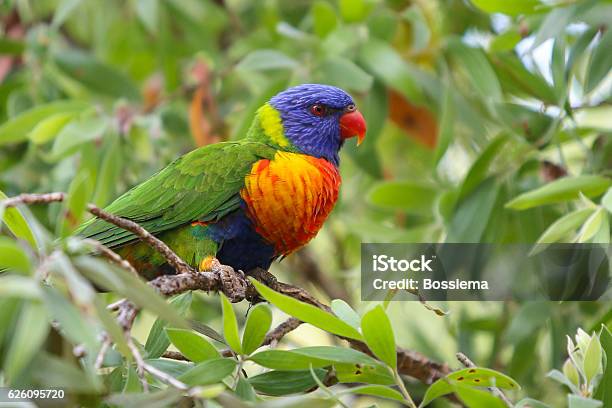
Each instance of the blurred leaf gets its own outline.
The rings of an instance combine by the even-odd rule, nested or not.
[[[84,52],[72,49],[60,51],[54,54],[54,61],[64,74],[73,79],[81,83],[90,90],[100,94],[118,98],[122,97],[132,101],[140,101],[140,95],[139,91],[128,76],[114,68],[97,60],[92,56]]]
[[[491,166],[497,157],[501,150],[508,140],[508,136],[505,134],[500,134],[491,141],[474,162],[470,168],[462,183],[459,195],[459,199],[463,199],[475,189],[487,176]]]
[[[314,31],[317,36],[324,39],[328,34],[336,28],[337,24],[337,17],[334,8],[326,1],[319,0],[314,2],[311,13],[312,13]]]
[[[461,401],[471,408],[504,408],[508,406],[499,398],[486,391],[457,384],[455,387],[455,392]]]
[[[57,113],[41,121],[29,132],[28,137],[33,144],[43,144],[55,138],[62,128],[74,117],[74,113]]]
[[[480,185],[459,202],[450,222],[446,242],[479,242],[491,216],[496,201],[499,193],[499,186],[494,178],[488,178],[481,182]],[[472,221],[476,219],[480,220],[477,223]]]
[[[0,271],[6,268],[12,270],[20,271],[25,274],[29,274],[31,271],[31,266],[30,259],[19,245],[13,240],[6,237],[0,236]]]
[[[602,325],[600,335],[600,340],[603,351],[606,357],[605,359],[606,363],[604,369],[603,375],[597,388],[594,394],[594,398],[600,400],[606,404],[612,403],[612,335],[609,330],[605,325]]]
[[[101,138],[106,131],[109,125],[109,121],[105,118],[89,115],[87,115],[69,123],[63,127],[55,139],[49,157],[52,160],[58,160],[75,152],[78,147],[82,144],[89,141]]]
[[[560,38],[556,38],[554,41],[551,60],[551,70],[554,88],[556,90],[559,101],[563,100],[567,86],[565,78],[565,68],[566,46],[564,41]]]
[[[179,406],[179,402],[183,397],[182,391],[169,387],[169,388],[149,393],[144,393],[140,394],[134,393],[112,394],[105,399],[106,402],[115,406],[137,408],[164,408],[174,406]]]
[[[362,317],[361,326],[364,338],[366,343],[372,352],[382,361],[395,370],[397,366],[397,355],[394,335],[391,323],[383,307],[380,304],[369,311]]]
[[[271,371],[250,377],[248,381],[256,390],[267,395],[278,396],[292,394],[306,391],[316,386],[316,382],[312,376],[310,370],[302,371]],[[315,369],[314,372],[321,381],[325,379],[326,371],[322,369]]]
[[[250,310],[246,322],[244,332],[242,338],[242,347],[243,353],[248,355],[250,354],[260,347],[272,323],[272,313],[270,309],[267,305],[262,303],[257,305]]]
[[[19,375],[28,365],[33,358],[40,353],[40,349],[46,339],[49,327],[46,310],[42,303],[35,301],[25,303],[20,312],[15,331],[12,336],[4,362],[4,372],[10,384],[15,382]]]
[[[574,211],[567,214],[558,219],[546,229],[542,235],[537,240],[536,244],[559,242],[566,237],[584,223],[584,221],[595,211],[591,208],[586,208]],[[537,246],[537,248],[541,249],[545,246]]]
[[[149,364],[158,369],[172,376],[177,377],[185,373],[195,366],[193,363],[163,358],[159,358],[157,359],[150,359],[144,360]]]
[[[95,193],[93,199],[93,203],[102,207],[106,205],[114,197],[117,186],[118,179],[123,165],[121,158],[120,141],[118,135],[113,133],[105,135],[105,143],[102,161],[97,179]]]
[[[529,398],[525,398],[520,400],[520,401],[516,403],[514,408],[551,408],[550,406],[539,401]]]
[[[190,360],[196,363],[220,357],[220,355],[216,348],[206,339],[189,330],[166,328],[165,331],[172,344],[186,357]]]
[[[455,108],[454,108],[450,86],[445,91],[442,102],[438,131],[436,151],[435,154],[435,160],[437,164],[442,159],[454,137]]]
[[[577,395],[572,394],[568,394],[568,408],[598,408],[603,407],[603,402],[599,401]]]
[[[250,278],[251,283],[255,286],[260,295],[286,313],[303,321],[333,334],[361,341],[362,337],[356,329],[341,320],[335,316],[320,309],[315,306],[299,301],[293,298],[275,291],[255,280]]]
[[[0,40],[0,55],[18,55],[22,54],[25,49],[25,45],[24,42],[6,37],[2,37]]]
[[[136,0],[135,7],[136,12],[140,20],[149,32],[154,35],[158,33],[159,19],[159,0]]]
[[[516,45],[521,41],[521,37],[517,30],[511,29],[507,31],[494,37],[489,45],[489,50],[494,53],[509,51],[513,50]]]
[[[516,197],[506,204],[506,208],[510,208],[516,210],[522,210],[543,205],[568,201],[577,199],[581,193],[588,197],[598,196],[609,188],[612,182],[609,178],[597,175],[581,175],[583,176],[565,177],[556,180],[536,189],[522,194]]]
[[[165,329],[167,322],[159,318],[153,323],[145,344],[145,349],[147,352],[147,358],[158,358],[164,353],[170,344],[170,340],[166,334]],[[174,307],[180,315],[185,315],[189,309],[192,301],[192,292],[187,292],[174,297],[169,303]]]
[[[319,68],[321,77],[324,82],[345,89],[361,93],[369,91],[373,83],[373,77],[364,71],[349,59],[335,56],[329,58],[322,62]]]
[[[299,66],[297,61],[289,57],[282,52],[270,49],[263,49],[259,50],[253,51],[237,64],[236,69],[242,70],[261,71],[277,69],[293,69]]]
[[[91,196],[92,191],[89,174],[85,172],[81,171],[74,178],[70,184],[67,196],[62,205],[62,212],[60,217],[61,221],[57,223],[60,227],[59,237],[65,237],[72,233],[81,223]]]
[[[482,49],[470,47],[457,39],[448,42],[449,52],[460,62],[472,85],[481,95],[484,100],[490,99],[495,101],[501,99],[502,95],[501,87],[499,81],[486,56]]]
[[[389,98],[388,102],[389,108],[389,116],[392,122],[402,129],[408,136],[418,141],[430,149],[432,149],[436,146],[438,133],[438,126],[436,119],[431,111],[428,107],[421,105],[416,105],[394,90],[388,92]]]
[[[103,387],[101,383],[96,376],[84,372],[75,365],[46,353],[40,353],[36,359],[36,368],[32,374],[35,380],[44,388],[57,388],[78,393],[91,393],[100,392]]]
[[[594,237],[596,236],[604,224],[608,227],[609,223],[605,209],[600,207],[591,214],[582,227],[578,235],[577,242],[581,243],[588,242]],[[609,241],[609,230],[607,236]]]
[[[58,5],[53,17],[52,26],[56,28],[61,26],[75,9],[76,9],[81,2],[81,0],[61,0]]]
[[[427,216],[432,214],[432,205],[439,193],[434,186],[420,182],[396,181],[385,181],[374,185],[368,194],[368,200],[374,205],[384,208],[403,210],[410,214]]]
[[[223,335],[226,342],[233,351],[238,354],[243,354],[242,347],[239,336],[237,319],[231,303],[223,293],[220,293],[223,317]]]
[[[26,140],[30,131],[41,121],[46,118],[59,113],[63,113],[78,112],[84,110],[88,105],[80,101],[70,100],[72,101],[58,101],[40,105],[18,115],[0,126],[0,146],[15,143],[21,142]]]
[[[511,16],[517,16],[523,14],[532,14],[537,12],[543,5],[537,0],[516,0],[512,1],[498,0],[471,0],[472,3],[478,8],[488,13],[500,13],[507,14]]]
[[[509,343],[516,344],[528,337],[534,336],[538,329],[544,325],[549,318],[552,310],[550,305],[546,302],[534,302],[524,303],[514,315],[510,323],[506,333],[506,338]]]
[[[411,69],[398,53],[386,43],[379,40],[372,39],[362,46],[359,58],[360,63],[364,66],[377,78],[378,78],[389,87],[396,90],[413,103],[423,103],[423,98],[420,87],[411,74]]]
[[[38,246],[35,237],[26,220],[20,210],[16,208],[11,208],[5,209],[0,203],[0,231],[3,223],[4,223],[13,235],[18,238],[27,241],[33,249],[37,249]],[[0,202],[8,198],[0,189]]]
[[[399,401],[404,401],[402,394],[395,390],[391,388],[385,386],[379,385],[366,385],[362,386],[359,386],[348,389],[346,393],[374,396]]]
[[[339,0],[340,13],[345,22],[356,22],[364,20],[367,16],[373,4],[371,1],[365,0]]]
[[[0,274],[0,294],[3,298],[16,297],[21,297],[31,299],[40,299],[42,296],[42,292],[38,282],[32,279],[21,276],[8,274]]]
[[[254,389],[251,385],[246,379],[241,376],[238,381],[235,391],[237,396],[244,401],[254,402],[258,399]]]
[[[356,311],[347,303],[341,299],[334,299],[331,303],[331,308],[333,313],[338,317],[358,330],[360,326],[360,318]]]
[[[604,208],[606,208],[612,215],[612,188],[610,188],[603,197],[601,203]]]
[[[566,64],[566,75],[569,79],[570,72],[573,70],[576,63],[582,56],[589,45],[593,40],[598,31],[596,28],[589,28],[582,33],[575,42],[570,49],[568,60]]]
[[[587,74],[584,91],[587,93],[591,92],[605,77],[609,75],[612,68],[612,56],[610,51],[612,48],[612,34],[611,30],[606,30],[603,34],[599,42],[593,51]]]
[[[217,358],[202,362],[197,365],[178,377],[179,380],[189,385],[202,385],[213,384],[221,381],[233,372],[237,364],[235,360],[228,358]]]
[[[531,72],[526,68],[518,57],[513,53],[508,52],[496,54],[489,57],[496,71],[498,77],[503,89],[510,93],[522,96],[526,95],[537,98],[546,103],[554,104],[558,101],[554,90],[542,76]]]
[[[76,257],[74,262],[78,269],[87,277],[100,287],[108,290],[116,292],[122,296],[128,298],[140,307],[145,308],[158,315],[160,319],[166,320],[170,324],[179,328],[189,328],[188,323],[162,298],[148,285],[139,278],[119,267],[109,264],[105,261],[84,256]]]
[[[596,375],[600,373],[602,368],[602,349],[601,344],[597,335],[593,335],[584,354],[584,372],[587,382],[590,383]]]
[[[248,358],[250,360],[264,367],[277,370],[292,371],[296,371],[307,370],[311,366],[315,368],[319,368],[331,365],[331,361],[324,359],[320,359],[286,350],[269,349],[259,352]]]

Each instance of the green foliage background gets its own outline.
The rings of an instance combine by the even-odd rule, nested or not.
[[[354,95],[369,124],[366,142],[359,148],[348,142],[342,156],[343,196],[323,230],[305,251],[272,268],[279,278],[313,289],[321,298],[344,297],[360,314],[371,313],[373,304],[359,303],[359,242],[487,242],[502,243],[593,242],[609,244],[612,207],[612,75],[612,1],[387,0],[283,1],[142,0],[126,1],[60,0],[0,1],[0,188],[8,197],[24,192],[69,191],[69,203],[3,211],[5,224],[0,232],[0,266],[16,271],[0,276],[0,343],[3,385],[59,386],[69,391],[73,401],[96,406],[111,394],[108,404],[131,405],[143,397],[128,351],[120,340],[107,356],[102,374],[94,372],[93,359],[100,347],[100,331],[113,332],[112,320],[103,307],[120,296],[139,297],[145,308],[133,334],[158,367],[180,378],[186,369],[159,357],[169,344],[195,347],[195,361],[219,365],[201,370],[232,373],[236,365],[218,357],[205,339],[182,329],[184,315],[216,328],[237,353],[251,354],[238,339],[232,346],[217,297],[197,292],[174,299],[172,309],[147,296],[145,285],[102,261],[88,257],[86,245],[70,235],[90,201],[101,207],[181,154],[199,145],[243,136],[256,108],[273,94],[295,83],[320,82],[343,87]],[[393,302],[382,315],[390,317],[397,344],[456,367],[454,353],[461,350],[480,365],[510,374],[524,388],[511,398],[534,397],[555,406],[577,404],[545,373],[562,366],[567,356],[565,337],[581,327],[590,333],[612,322],[610,303],[455,303],[435,305],[451,313],[439,317],[416,302]],[[262,394],[283,394],[269,387],[280,380],[275,374],[250,382],[239,375],[224,386],[209,386],[198,396],[217,404],[230,394],[249,400],[254,388]],[[334,343],[334,339],[307,325],[284,340],[291,348]],[[292,376],[312,388],[319,371],[341,357],[313,365],[312,354]],[[115,293],[97,295],[83,276],[96,281],[119,279]],[[323,284],[305,273],[307,262],[314,262],[327,278]],[[321,391],[303,396],[314,404],[337,403]],[[408,380],[407,388],[417,401],[423,397],[426,387]],[[181,396],[169,388],[162,396],[173,402]],[[72,348],[81,345],[87,356],[75,359]],[[368,406],[373,397],[360,397],[350,403]],[[240,305],[236,315],[242,328],[246,307]],[[263,368],[247,364],[249,375],[264,373]],[[223,378],[201,379],[200,384],[220,384]],[[165,331],[158,315],[177,328]],[[283,314],[274,309],[274,322],[280,322]],[[359,326],[359,316],[345,316]],[[442,398],[431,406],[451,404]],[[152,380],[153,388],[167,388]]]

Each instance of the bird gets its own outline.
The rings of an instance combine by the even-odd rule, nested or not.
[[[215,143],[198,148],[178,158],[152,176],[123,194],[104,209],[111,214],[134,221],[164,242],[184,261],[198,271],[207,271],[216,262],[247,273],[258,268],[268,270],[274,261],[283,258],[301,248],[316,236],[332,210],[338,198],[341,181],[339,170],[339,152],[347,139],[357,137],[358,146],[365,139],[366,122],[351,96],[340,88],[322,84],[301,84],[281,91],[258,109],[244,139]],[[92,218],[77,229],[77,235],[95,240],[112,249],[129,262],[145,277],[152,279],[160,275],[176,273],[162,256],[132,233],[98,218]]]

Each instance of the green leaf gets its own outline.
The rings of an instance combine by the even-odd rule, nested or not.
[[[243,354],[242,348],[238,331],[238,325],[235,313],[231,303],[223,293],[220,294],[223,316],[223,335],[226,342],[233,351],[238,354]]]
[[[244,378],[241,375],[235,389],[236,394],[241,400],[245,401],[254,402],[258,399],[254,389],[248,381]]]
[[[566,64],[566,76],[569,78],[571,72],[574,70],[576,62],[579,61],[582,56],[589,45],[593,40],[593,39],[598,32],[597,28],[593,27],[584,31],[578,38],[572,46],[570,50],[568,60]]]
[[[42,296],[42,292],[39,283],[32,279],[17,275],[7,274],[0,276],[0,296],[4,298],[15,297],[31,299],[40,299]]]
[[[310,370],[302,371],[271,371],[251,377],[247,380],[256,390],[264,394],[275,396],[279,396],[303,392],[317,386],[316,382],[312,376]],[[314,369],[316,376],[322,381],[326,375],[326,370],[320,369]]]
[[[179,380],[189,385],[204,385],[217,383],[222,381],[226,377],[232,374],[237,364],[235,360],[228,358],[217,358],[210,360],[204,361],[178,377]]]
[[[580,392],[577,386],[559,370],[554,369],[550,371],[549,371],[546,376],[551,379],[560,383],[561,384],[566,385],[571,391],[575,393],[579,393]]]
[[[80,171],[74,178],[70,184],[66,199],[62,204],[62,210],[58,224],[60,227],[60,237],[65,237],[72,233],[75,229],[81,225],[86,208],[92,194],[91,179],[88,172]]]
[[[331,365],[329,360],[316,358],[286,350],[271,349],[259,352],[248,358],[250,360],[264,367],[277,370],[294,371],[306,370],[311,366],[317,368],[319,368]]]
[[[44,296],[44,302],[50,318],[58,324],[60,333],[71,342],[73,346],[82,345],[87,349],[87,357],[93,361],[94,357],[99,349],[99,343],[96,337],[96,331],[93,325],[83,317],[77,308],[55,289],[49,287],[43,288]]]
[[[112,394],[103,401],[113,406],[139,408],[163,408],[180,406],[180,402],[183,397],[183,392],[174,388],[168,387],[167,389],[159,390],[149,393],[133,393],[135,392],[116,394]]]
[[[569,201],[577,199],[581,193],[588,197],[598,196],[605,191],[612,185],[612,181],[609,178],[597,175],[581,175],[583,176],[563,177],[534,190],[521,194],[506,204],[506,208],[518,210],[522,210],[543,205]]]
[[[467,406],[471,408],[507,408],[506,404],[499,398],[486,391],[481,390],[470,387],[459,385],[455,385],[455,391],[460,400]]]
[[[6,354],[6,358],[4,362],[4,372],[10,383],[14,382],[23,370],[40,351],[49,331],[49,327],[46,309],[41,302],[27,302],[23,307],[20,313],[15,330],[11,337],[11,341]]]
[[[440,161],[446,152],[453,139],[454,135],[455,109],[452,98],[452,94],[450,86],[444,91],[444,97],[442,98],[441,115],[439,122],[439,126],[435,157],[436,164]]]
[[[364,338],[366,343],[372,352],[382,361],[394,369],[397,367],[397,355],[395,339],[391,323],[385,311],[381,305],[378,305],[364,315],[361,321],[361,326]]]
[[[568,394],[568,408],[598,408],[603,407],[603,402],[599,401],[593,399],[587,398],[577,395],[572,394]]]
[[[403,181],[386,181],[375,184],[368,193],[368,201],[372,204],[379,207],[393,209],[399,209],[411,214],[423,216],[427,216],[432,214],[432,205],[439,193],[435,186],[421,182]]]
[[[0,126],[0,146],[10,144],[21,142],[26,140],[30,131],[42,120],[56,114],[61,113],[80,112],[88,106],[86,103],[79,101],[57,101],[47,104],[39,105],[29,110],[22,113],[6,122]]]
[[[358,383],[375,384],[388,385],[395,384],[395,379],[387,366],[380,363],[374,366],[358,364],[353,363],[349,364],[345,363],[335,363],[334,366],[338,380],[342,383]]]
[[[58,113],[43,120],[39,123],[29,132],[28,137],[32,143],[39,145],[47,142],[55,138],[63,127],[74,117],[74,113]]]
[[[160,370],[175,377],[178,377],[193,368],[195,365],[192,363],[174,360],[162,358],[157,359],[149,359],[145,360],[147,363]]]
[[[610,188],[603,197],[601,201],[602,206],[608,210],[608,212],[612,214],[612,188]]]
[[[310,347],[304,347],[291,350],[294,353],[325,360],[336,363],[345,363],[365,365],[373,366],[381,364],[371,357],[357,350],[350,348],[334,346],[312,346]]]
[[[189,330],[180,329],[166,328],[166,333],[172,344],[186,357],[190,360],[196,363],[220,357],[219,353],[215,347],[209,341],[195,333]]]
[[[590,383],[593,378],[602,371],[602,349],[601,344],[597,335],[593,335],[584,354],[584,360],[583,364],[584,372],[587,382]]]
[[[242,349],[244,353],[248,355],[255,351],[259,347],[260,347],[272,323],[272,313],[269,307],[266,304],[260,303],[250,310],[246,322],[244,332],[242,338]]]
[[[75,152],[78,148],[82,144],[102,137],[108,128],[110,122],[105,118],[94,115],[87,115],[71,122],[63,127],[55,139],[49,157],[50,160],[58,160]]]
[[[25,49],[25,45],[24,42],[9,38],[5,37],[0,38],[0,55],[18,55],[22,54]]]
[[[598,386],[594,394],[594,398],[600,400],[607,405],[612,403],[612,335],[609,330],[605,325],[602,325],[600,336],[600,340],[603,352],[606,356],[606,363],[602,377]]]
[[[339,0],[340,13],[344,21],[349,22],[358,22],[363,20],[367,17],[373,3],[369,1],[365,0]]]
[[[31,264],[29,258],[21,247],[16,242],[9,238],[0,236],[0,271],[6,268],[12,270],[19,271],[25,274],[29,274],[31,270]]]
[[[585,83],[585,93],[588,93],[595,89],[600,82],[609,74],[612,69],[612,54],[610,51],[612,48],[612,33],[610,30],[606,30],[594,50],[590,62]]]
[[[362,340],[362,337],[357,330],[337,317],[314,306],[297,300],[286,295],[278,293],[257,281],[249,277],[251,282],[256,288],[260,295],[286,313],[302,321],[334,334],[351,339]]]
[[[420,406],[425,406],[435,399],[453,392],[457,390],[457,386],[466,387],[464,386],[489,387],[493,387],[516,390],[520,389],[520,385],[510,377],[491,369],[476,367],[459,370],[450,374],[445,377],[438,380],[430,386],[427,390]]]
[[[71,49],[55,53],[53,57],[56,64],[65,75],[81,83],[89,89],[97,93],[111,97],[119,98],[123,97],[133,101],[140,101],[140,94],[130,77],[114,68],[99,61],[92,56],[84,52]]]
[[[159,7],[160,3],[159,0],[137,0],[135,6],[136,12],[138,17],[143,24],[150,33],[154,35],[157,34],[159,25]]]
[[[117,266],[110,264],[105,261],[87,256],[74,257],[74,265],[88,278],[101,288],[116,292],[122,296],[128,298],[141,308],[147,309],[172,325],[179,328],[189,328],[189,324],[155,291],[138,277],[123,269]]]
[[[395,390],[391,388],[385,386],[379,385],[365,385],[361,386],[355,387],[345,391],[344,393],[358,394],[363,395],[375,396],[388,399],[399,401],[404,401],[402,394]]]
[[[90,394],[101,392],[103,388],[103,384],[96,376],[82,370],[75,365],[64,360],[46,353],[42,353],[37,356],[35,363],[36,369],[32,371],[33,380],[44,388],[57,388],[77,393]]]
[[[500,100],[502,96],[502,92],[500,84],[495,72],[482,49],[470,47],[458,39],[451,39],[448,44],[449,50],[454,58],[458,60],[464,69],[465,73],[469,78],[473,88],[477,91],[484,100],[490,99],[495,101]]]
[[[538,98],[544,102],[552,104],[557,103],[557,94],[547,81],[540,75],[533,73],[527,69],[515,53],[509,52],[496,54],[488,56],[496,71],[503,89],[510,93],[521,96],[525,95]]]
[[[584,208],[569,213],[558,219],[546,229],[542,235],[538,238],[532,254],[539,252],[546,246],[540,244],[552,243],[560,241],[576,230],[579,226],[583,224],[585,220],[589,218],[594,211],[592,208]]]
[[[3,222],[7,226],[11,233],[18,238],[27,241],[35,250],[38,246],[35,237],[25,218],[17,208],[11,208],[5,209],[0,203],[0,230]],[[0,202],[8,197],[0,190]]]
[[[500,0],[471,0],[472,3],[478,8],[488,13],[501,13],[513,16],[517,16],[523,14],[532,14],[537,12],[543,5],[537,0],[516,0],[512,1]]]
[[[298,62],[280,51],[269,49],[260,49],[249,53],[235,68],[239,70],[254,71],[261,71],[281,69],[294,69],[298,67]]]
[[[319,68],[322,81],[329,84],[334,85],[347,90],[364,93],[371,89],[373,82],[373,77],[350,60],[346,58],[334,56],[327,59],[320,64]]]
[[[167,325],[167,322],[159,318],[153,323],[145,344],[145,350],[148,358],[158,358],[165,352],[171,342],[164,329]],[[170,301],[170,305],[176,309],[180,315],[185,315],[189,309],[192,301],[192,292],[186,292],[175,297]]]
[[[396,90],[413,103],[418,104],[423,102],[423,96],[421,88],[414,78],[413,74],[413,70],[405,60],[399,55],[395,49],[383,41],[373,39],[362,46],[359,58],[360,64],[367,68],[375,77],[379,79],[387,86]]]
[[[600,207],[594,211],[590,217],[586,220],[579,233],[577,242],[581,243],[588,242],[598,233],[604,224],[608,225],[607,213],[606,213],[605,209]]]
[[[490,169],[491,165],[495,160],[508,140],[508,136],[502,133],[493,139],[482,152],[478,158],[474,162],[470,168],[462,184],[459,195],[459,199],[465,198],[469,194],[486,178]]]
[[[332,5],[325,1],[319,0],[313,3],[311,14],[312,13],[314,33],[320,38],[324,38],[337,27],[337,18],[336,13]]]
[[[451,218],[447,236],[447,242],[479,242],[488,224],[496,202],[498,197],[500,186],[495,178],[491,177],[481,182],[475,189],[459,202]],[[476,218],[480,222],[473,222]]]
[[[551,408],[550,406],[537,400],[535,400],[531,398],[524,398],[515,404],[514,408]]]
[[[334,314],[345,322],[349,324],[354,328],[359,329],[360,325],[360,318],[356,311],[347,303],[341,299],[334,299],[331,303],[331,309]]]
[[[54,14],[52,24],[53,27],[57,28],[61,26],[77,7],[81,2],[81,0],[61,0],[58,5]]]

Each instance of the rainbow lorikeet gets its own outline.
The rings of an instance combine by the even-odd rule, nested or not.
[[[304,245],[316,235],[336,202],[341,181],[338,169],[340,149],[347,138],[357,136],[359,144],[365,136],[366,123],[351,97],[340,88],[316,84],[304,84],[282,91],[259,108],[245,138],[238,141],[224,142],[201,147],[177,159],[147,180],[122,195],[105,209],[109,212],[136,222],[163,241],[190,265],[201,270],[208,270],[215,257],[221,263],[246,272],[258,268],[268,269],[273,260],[291,253]],[[161,256],[129,232],[99,219],[91,219],[77,231],[82,236],[95,239],[116,250],[147,277],[174,272]]]

